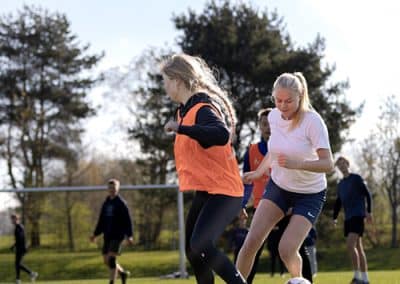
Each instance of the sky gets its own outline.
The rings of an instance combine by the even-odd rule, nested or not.
[[[400,19],[396,14],[400,7],[400,2],[387,0],[375,1],[350,1],[344,0],[328,1],[306,0],[256,0],[243,2],[250,3],[261,10],[276,11],[284,20],[287,31],[297,46],[304,46],[312,42],[319,33],[326,40],[325,63],[335,64],[336,70],[332,78],[333,82],[349,80],[350,86],[345,95],[353,108],[365,101],[363,113],[351,130],[349,138],[355,139],[356,143],[346,144],[342,153],[346,155],[352,154],[359,141],[366,138],[378,121],[379,109],[383,98],[393,94],[400,98],[399,82],[400,78],[399,68],[400,64],[400,38],[398,34]],[[14,13],[25,4],[38,5],[49,10],[64,13],[70,21],[72,33],[76,34],[82,43],[91,45],[90,52],[98,53],[105,51],[105,56],[96,70],[101,71],[116,67],[121,68],[150,48],[168,46],[173,47],[179,33],[175,29],[171,19],[173,14],[177,15],[187,12],[189,7],[200,13],[207,1],[201,0],[173,0],[169,1],[141,0],[116,0],[112,1],[100,0],[71,0],[67,1],[49,0],[15,0],[1,2],[1,14]],[[109,133],[119,118],[111,107],[104,107],[105,101],[101,87],[91,91],[90,98],[93,104],[101,108],[98,117],[88,120],[85,126],[87,131],[84,140],[94,151],[104,151],[109,153],[121,148],[121,144],[115,141],[123,141],[125,134],[121,131],[111,138]],[[0,205],[11,200],[0,193]],[[7,175],[1,174],[0,179],[5,180]],[[118,115],[127,115],[122,111],[118,111]],[[125,151],[133,151],[128,146]]]

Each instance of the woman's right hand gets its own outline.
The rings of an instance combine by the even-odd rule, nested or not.
[[[239,213],[239,219],[248,219],[248,214],[246,210],[246,208],[242,208],[242,209]]]
[[[243,180],[243,183],[247,184],[251,184],[254,180],[259,178],[263,175],[256,171],[252,171],[244,173],[242,180]]]
[[[176,121],[172,120],[171,120],[169,121],[168,121],[164,127],[165,132],[169,133],[170,132],[176,132],[178,131],[179,125]]]

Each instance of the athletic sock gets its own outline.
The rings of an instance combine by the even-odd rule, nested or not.
[[[364,282],[368,282],[368,272],[361,272],[361,277]]]
[[[358,280],[361,280],[361,271],[359,270],[355,270],[354,273],[354,278]]]

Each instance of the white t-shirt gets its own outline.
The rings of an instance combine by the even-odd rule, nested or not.
[[[318,160],[317,149],[330,149],[329,137],[326,125],[318,113],[314,111],[306,112],[301,122],[295,129],[289,130],[292,121],[283,119],[279,110],[275,107],[269,114],[268,119],[271,130],[271,135],[268,142],[268,148],[271,156],[272,180],[280,187],[288,191],[302,193],[316,193],[321,191],[326,188],[327,184],[325,173],[319,173],[302,170],[287,169],[279,166],[277,162],[277,155],[280,153],[286,155],[290,159],[301,160],[303,161]]]

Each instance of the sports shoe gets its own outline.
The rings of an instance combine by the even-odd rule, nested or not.
[[[39,275],[37,272],[31,272],[30,277],[31,281],[34,282]]]
[[[351,284],[363,284],[365,283],[361,280],[354,278],[353,278],[350,283]]]
[[[130,276],[130,272],[128,271],[124,271],[120,272],[120,275],[122,284],[126,284],[126,281],[129,276]]]

